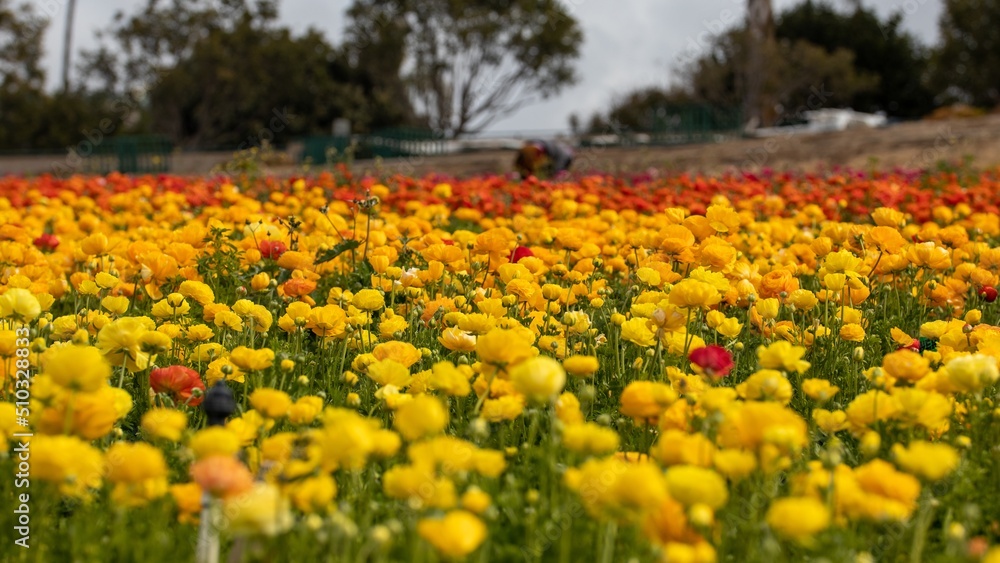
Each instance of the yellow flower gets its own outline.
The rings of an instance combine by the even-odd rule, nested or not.
[[[563,360],[563,366],[566,372],[571,375],[585,378],[592,377],[599,368],[599,363],[597,357],[593,356],[578,356],[572,356]]]
[[[362,289],[355,295],[351,302],[354,307],[366,311],[376,311],[382,309],[385,305],[384,296],[380,291],[372,289]]]
[[[305,513],[322,512],[328,509],[336,495],[337,490],[336,483],[330,475],[323,473],[318,475],[295,481],[287,485],[286,492],[292,503],[297,509]]]
[[[453,507],[457,502],[454,483],[449,478],[436,476],[432,468],[421,465],[412,465],[398,464],[386,471],[383,477],[383,489],[389,497],[410,501],[420,506],[444,509]]]
[[[107,362],[98,349],[92,347],[63,346],[50,348],[43,355],[44,373],[50,377],[54,383],[71,390],[83,392],[92,392],[106,385],[111,373],[111,367]]]
[[[510,380],[517,391],[526,396],[529,400],[540,403],[551,402],[562,390],[566,381],[566,373],[559,361],[547,356],[538,356],[519,363],[510,370]]]
[[[1000,376],[997,365],[997,361],[994,357],[981,354],[972,354],[974,355],[959,356],[952,359],[945,365],[948,381],[959,390],[965,392],[971,392],[980,391],[996,382]]]
[[[532,333],[514,329],[494,329],[478,338],[476,345],[476,350],[480,360],[487,364],[498,365],[513,365],[534,356],[532,345],[535,339]]]
[[[895,417],[901,408],[898,400],[882,391],[872,390],[857,396],[848,406],[845,410],[847,418],[855,430],[860,430],[877,421],[885,420]]]
[[[23,323],[27,323],[37,318],[42,313],[42,308],[37,297],[27,289],[19,288],[13,288],[8,290],[0,296],[0,317],[12,318]]]
[[[646,462],[630,463],[616,457],[592,458],[576,468],[569,469],[564,477],[567,486],[578,493],[587,513],[594,517],[628,521],[639,520],[660,506],[663,501],[668,498],[666,482],[662,471],[654,464]]]
[[[657,418],[673,403],[678,399],[678,394],[669,385],[661,383],[648,381],[635,381],[628,384],[620,395],[621,413],[638,421]]]
[[[679,465],[688,465],[704,467],[711,467],[716,448],[711,441],[702,434],[689,434],[679,430],[671,429],[666,431],[661,435],[651,451],[651,455],[666,466]]]
[[[757,467],[757,463],[756,456],[752,453],[744,450],[732,449],[724,449],[716,452],[713,457],[713,467],[720,473],[731,480],[740,480],[751,474]]]
[[[920,354],[914,351],[907,349],[903,349],[895,351],[884,356],[882,363],[882,367],[889,376],[913,382],[920,380],[930,372],[930,364],[928,360]]]
[[[575,452],[588,455],[602,455],[611,453],[618,450],[619,444],[619,437],[617,433],[609,428],[604,427],[594,423],[571,424],[563,428],[562,437],[563,445],[568,449]]]
[[[111,313],[116,315],[120,315],[126,312],[130,303],[128,298],[124,296],[106,296],[101,301],[101,306]]]
[[[116,287],[120,284],[120,279],[105,272],[98,272],[95,277],[95,281],[98,286],[104,289],[112,289]]]
[[[396,341],[389,341],[377,345],[372,351],[372,355],[378,360],[394,360],[408,369],[421,360],[422,356],[421,352],[414,346],[408,342]]]
[[[836,386],[831,384],[828,380],[815,378],[802,380],[802,390],[808,397],[821,404],[825,403],[835,396],[840,389]]]
[[[371,364],[367,369],[367,375],[381,387],[389,385],[399,388],[403,388],[410,384],[411,378],[408,368],[397,361],[390,359],[385,359]]]
[[[788,342],[782,340],[773,343],[766,347],[762,346],[758,348],[757,353],[761,367],[768,369],[784,370],[791,372],[803,373],[808,370],[811,364],[801,359],[806,352],[805,348],[799,346],[795,346]]]
[[[204,342],[213,338],[215,334],[211,328],[204,324],[199,324],[188,327],[185,333],[185,338],[191,342]]]
[[[728,491],[725,481],[713,470],[701,467],[682,465],[678,465],[669,468],[666,472],[666,482],[670,496],[689,507],[698,504],[704,504],[713,509],[718,509],[725,505],[728,500]]]
[[[483,419],[492,422],[498,422],[506,420],[513,420],[522,414],[525,404],[524,397],[517,395],[506,395],[495,399],[486,399],[483,403],[480,414]]]
[[[772,320],[778,317],[780,306],[780,301],[775,298],[768,298],[766,299],[762,299],[756,302],[754,306],[762,318],[766,320]]]
[[[292,404],[288,412],[289,421],[293,424],[302,425],[312,423],[322,410],[323,406],[323,398],[313,395],[301,397]]]
[[[473,514],[463,510],[454,510],[449,512],[442,518],[425,518],[420,520],[417,527],[418,533],[433,546],[443,556],[456,559],[464,557],[475,551],[485,539],[487,534],[487,529],[480,519]]]
[[[862,342],[865,337],[865,333],[864,329],[860,324],[852,323],[847,323],[842,326],[839,332],[840,338],[847,341],[856,342]]]
[[[233,456],[240,450],[240,439],[234,432],[224,427],[215,426],[200,430],[191,436],[188,446],[192,451],[196,459],[202,459],[211,456]]]
[[[215,295],[211,288],[206,284],[202,282],[188,280],[181,283],[177,291],[185,297],[192,299],[203,306],[215,302]]]
[[[442,346],[451,351],[466,352],[471,352],[476,349],[477,337],[457,327],[450,327],[445,329],[440,337],[438,337],[438,341]]]
[[[285,531],[291,527],[293,523],[289,500],[281,494],[275,486],[263,483],[259,483],[245,493],[232,496],[224,501],[223,512],[228,517],[229,530],[237,535],[244,534],[259,534],[267,536],[273,536]]]
[[[80,242],[80,249],[90,256],[103,254],[107,248],[108,244],[108,237],[100,232],[89,235]]]
[[[643,318],[633,318],[623,322],[621,326],[621,335],[622,339],[642,347],[649,347],[654,345],[656,341],[655,333],[649,328],[650,320]]]
[[[253,391],[249,398],[250,403],[254,409],[268,418],[275,419],[281,418],[287,415],[289,410],[292,405],[292,401],[288,394],[283,391],[269,388],[258,388]]]
[[[106,453],[107,480],[115,484],[111,497],[116,504],[127,506],[142,506],[153,500],[166,494],[168,490],[168,470],[164,457],[160,450],[148,444],[140,442],[133,443],[119,442],[111,446]]]
[[[847,420],[847,416],[845,412],[840,410],[830,411],[823,409],[814,409],[812,412],[812,418],[819,428],[826,433],[831,435],[845,429],[849,426]]]
[[[241,369],[248,371],[258,371],[266,369],[272,366],[275,358],[274,351],[268,348],[258,349],[251,349],[244,346],[240,346],[233,350],[230,355],[230,361]]]
[[[187,423],[187,415],[180,411],[174,409],[164,408],[153,408],[146,412],[141,419],[141,427],[146,434],[154,438],[164,439],[173,442],[179,441],[183,431],[186,427]]]
[[[111,322],[103,327],[98,334],[97,347],[114,368],[124,366],[131,372],[145,370],[149,365],[151,358],[149,354],[142,350],[141,338],[145,333],[154,329],[156,324],[148,317],[123,317]]]
[[[475,514],[481,514],[487,510],[492,503],[491,496],[475,486],[471,486],[460,498],[461,507]]]
[[[432,389],[439,391],[451,396],[464,397],[468,395],[471,391],[471,386],[467,377],[460,369],[455,367],[451,362],[437,362],[432,368],[428,383]]]
[[[678,307],[687,308],[702,307],[707,308],[717,304],[721,301],[721,296],[716,288],[707,282],[691,279],[686,279],[674,285],[670,292],[669,297],[670,303]]]
[[[949,475],[957,466],[959,462],[959,454],[954,448],[945,444],[935,444],[923,441],[916,441],[905,447],[900,444],[895,444],[892,449],[893,456],[896,463],[909,473],[917,475],[931,481],[937,481]]]
[[[793,392],[791,384],[781,372],[771,369],[761,369],[736,386],[736,390],[742,398],[749,400],[772,400],[786,406],[791,400]]]
[[[100,451],[79,438],[68,436],[57,436],[37,435],[31,441],[31,477],[38,480],[50,482],[58,486],[60,493],[75,497],[86,497],[91,490],[100,487],[104,470],[104,461]]]
[[[413,441],[439,433],[447,427],[449,417],[448,412],[440,400],[430,395],[423,394],[415,397],[398,408],[394,415],[394,428],[408,440]]]
[[[808,545],[816,534],[821,532],[829,526],[830,520],[830,514],[825,504],[813,497],[786,497],[773,502],[766,515],[766,520],[769,526],[781,537]]]

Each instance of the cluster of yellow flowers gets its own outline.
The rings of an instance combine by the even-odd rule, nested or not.
[[[301,180],[261,202],[223,185],[218,204],[196,208],[178,194],[141,189],[111,196],[104,206],[70,191],[22,209],[0,198],[0,426],[6,438],[18,430],[14,397],[22,357],[31,368],[32,476],[65,495],[137,510],[165,497],[182,523],[197,523],[205,494],[219,502],[233,532],[271,536],[323,520],[349,528],[337,497],[368,498],[412,513],[413,531],[446,557],[460,558],[477,550],[507,517],[495,505],[511,470],[546,484],[550,501],[579,502],[594,523],[633,528],[664,561],[715,561],[733,498],[757,489],[769,491],[758,516],[777,537],[808,550],[829,530],[909,520],[933,503],[927,485],[953,477],[996,425],[1000,316],[989,308],[1000,280],[1000,217],[968,210],[934,209],[935,221],[918,224],[896,209],[878,208],[865,223],[830,222],[816,204],[778,214],[773,196],[734,202],[718,196],[699,215],[677,206],[654,213],[602,209],[584,187],[555,190],[549,208],[526,205],[506,216],[412,200],[399,209],[381,205],[393,191],[375,184],[362,204],[327,200],[328,193]],[[211,387],[223,381],[235,390],[238,412],[222,426],[207,426],[199,407]],[[18,355],[19,329],[30,328],[29,354]],[[60,237],[59,245],[32,243],[43,231]]]

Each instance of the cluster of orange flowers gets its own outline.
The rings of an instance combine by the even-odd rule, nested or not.
[[[328,178],[291,180],[260,198],[229,184],[164,178],[158,182],[113,178],[5,179],[0,212],[0,424],[5,439],[19,430],[14,398],[23,364],[30,372],[33,478],[50,484],[54,493],[138,510],[164,497],[183,523],[198,522],[204,494],[216,500],[233,533],[273,535],[326,520],[345,530],[358,525],[335,504],[346,489],[419,514],[415,532],[446,558],[469,555],[502,523],[494,503],[510,465],[528,461],[595,522],[634,527],[664,561],[715,561],[728,509],[749,483],[770,490],[759,518],[776,537],[804,550],[850,527],[908,521],[936,502],[926,485],[991,469],[968,453],[994,446],[1000,354],[1000,315],[991,307],[1000,277],[1000,217],[968,191],[965,202],[907,210],[876,205],[856,223],[830,219],[863,211],[785,179],[768,180],[782,195],[764,195],[760,178],[646,180],[658,186],[642,206],[602,195],[616,186],[605,177],[584,178],[505,205],[499,195],[523,189],[495,180],[449,184],[409,181],[330,188]],[[208,389],[222,380],[235,390],[239,412],[222,426],[206,427],[198,407]],[[676,195],[661,206],[671,182],[733,184],[750,197]],[[915,186],[891,177],[869,179],[911,206],[927,200]],[[821,182],[857,189],[861,178],[827,177]],[[554,464],[540,462],[537,451],[570,467],[554,481]],[[492,184],[497,192],[475,199],[468,195]],[[963,523],[985,531],[995,521]]]

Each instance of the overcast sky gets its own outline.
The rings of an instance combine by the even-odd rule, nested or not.
[[[705,44],[707,34],[732,25],[743,17],[745,0],[564,0],[581,23],[586,38],[578,65],[579,83],[556,98],[530,105],[491,126],[489,130],[506,132],[566,129],[569,114],[576,112],[585,121],[593,112],[605,109],[613,97],[636,87],[668,83],[673,69],[681,59]],[[313,27],[320,29],[334,42],[340,42],[345,24],[344,11],[351,0],[281,0],[281,19],[298,32]],[[937,41],[937,21],[942,8],[942,0],[863,0],[863,4],[875,7],[881,16],[901,10],[905,15],[905,27],[928,45]],[[96,45],[95,30],[105,27],[117,10],[134,11],[145,4],[147,0],[78,0],[74,37],[75,50]],[[65,0],[46,0],[35,5],[52,6],[52,22],[46,40],[46,59],[50,86],[57,84],[61,66],[62,39],[65,23]],[[778,12],[795,4],[798,0],[773,0]],[[850,0],[839,0],[838,5],[847,5]]]

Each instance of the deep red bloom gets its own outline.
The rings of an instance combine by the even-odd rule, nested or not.
[[[521,246],[517,246],[512,252],[509,259],[513,263],[518,263],[521,259],[534,256],[533,252],[529,248]]]
[[[264,240],[259,243],[259,250],[264,258],[277,260],[287,249],[286,245],[280,241],[272,241]]]
[[[998,290],[991,286],[983,286],[979,291],[979,295],[987,302],[992,303],[997,299],[998,295]]]
[[[46,251],[44,250],[50,251],[54,250],[59,246],[60,242],[57,237],[49,233],[45,233],[33,240],[34,245],[41,250]]]
[[[706,374],[712,377],[723,377],[727,375],[734,366],[731,354],[723,347],[716,345],[710,345],[696,349],[689,354],[689,358],[690,362],[699,368]]]
[[[202,402],[206,387],[197,371],[183,366],[169,366],[169,367],[153,369],[150,375],[150,385],[155,392],[167,394],[176,402],[196,406]],[[201,390],[202,394],[197,397],[192,397],[195,388]]]

